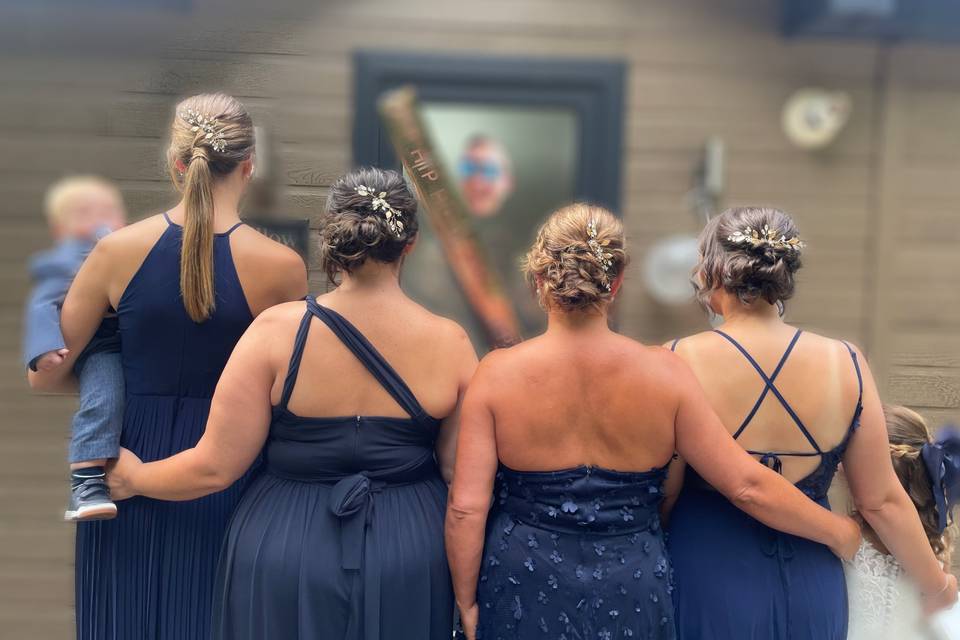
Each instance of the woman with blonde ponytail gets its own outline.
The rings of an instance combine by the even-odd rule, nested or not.
[[[302,298],[307,292],[304,262],[294,252],[241,224],[238,206],[255,169],[253,122],[241,103],[226,94],[192,96],[176,106],[167,158],[172,179],[183,197],[175,207],[116,232],[98,244],[77,275],[62,309],[62,328],[71,360],[82,351],[108,307],[118,314],[126,391],[122,446],[144,459],[157,460],[193,447],[202,437],[215,387],[234,346],[255,317],[270,306]],[[116,520],[84,523],[77,527],[76,562],[77,639],[83,640],[207,640],[210,635],[211,602],[217,559],[227,522],[248,481],[246,476],[208,497],[174,504],[141,497],[121,502]],[[64,390],[73,387],[71,362],[52,371],[31,374],[31,385],[42,390]]]

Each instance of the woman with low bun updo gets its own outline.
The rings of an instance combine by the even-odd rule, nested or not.
[[[398,284],[401,267],[417,238],[417,202],[398,172],[367,168],[344,175],[331,186],[320,241],[320,261],[337,288],[319,298],[280,305],[260,315],[240,341],[221,376],[203,438],[193,448],[165,460],[147,463],[123,455],[111,479],[118,491],[171,500],[190,500],[233,484],[263,449],[265,464],[239,504],[225,538],[215,595],[212,637],[218,640],[312,640],[322,638],[350,640],[450,640],[454,607],[443,541],[443,517],[452,467],[461,398],[476,365],[476,356],[464,331],[452,321],[433,315],[407,297]]]
[[[306,291],[306,268],[298,255],[239,222],[238,206],[253,174],[255,158],[253,122],[241,103],[223,93],[190,96],[177,106],[173,117],[168,158],[171,177],[182,198],[174,208],[114,232],[98,243],[77,274],[62,308],[62,326],[69,354],[67,364],[53,371],[31,374],[34,387],[55,390],[69,389],[72,383],[72,360],[90,339],[108,308],[117,310],[126,393],[121,440],[123,458],[161,459],[193,447],[202,435],[216,383],[233,348],[254,317],[269,306],[303,297]],[[242,472],[211,496],[174,504],[139,496],[121,503],[115,520],[81,523],[76,530],[76,619],[78,640],[208,640],[210,632],[211,600],[219,551],[227,523],[247,482]],[[112,496],[118,500],[128,497],[121,490]]]
[[[455,474],[447,515],[446,539],[457,602],[467,637],[494,640],[510,638],[675,639],[672,569],[660,525],[660,509],[667,466],[676,450],[741,508],[770,525],[829,545],[848,558],[860,542],[856,524],[813,503],[782,477],[754,461],[734,442],[713,411],[688,367],[667,349],[646,346],[610,331],[607,322],[608,307],[620,289],[627,260],[622,222],[601,207],[575,203],[554,213],[541,228],[524,265],[548,318],[547,332],[514,347],[493,352],[483,360],[464,400]]]
[[[725,428],[745,450],[824,508],[828,508],[827,491],[841,460],[859,513],[925,594],[924,605],[930,612],[956,601],[957,579],[945,573],[931,550],[916,511],[893,470],[888,451],[884,417],[874,380],[865,359],[853,345],[796,329],[783,321],[784,305],[794,294],[804,243],[792,218],[777,208],[743,207],[728,210],[708,222],[700,237],[701,259],[693,277],[699,301],[724,321],[719,328],[672,342],[669,347],[688,363]],[[669,548],[674,561],[676,588],[674,596],[678,634],[680,639],[721,640],[788,638],[795,640],[844,640],[848,633],[847,591],[840,559],[820,541],[806,540],[765,526],[763,508],[745,513],[724,495],[721,485],[678,460],[671,469],[666,500],[670,507]]]

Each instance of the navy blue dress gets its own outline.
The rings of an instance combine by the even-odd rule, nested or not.
[[[669,547],[676,574],[675,604],[679,638],[685,640],[845,640],[847,633],[847,593],[841,561],[824,545],[769,528],[735,507],[688,466],[683,489],[670,518]],[[774,383],[802,333],[798,330],[773,373],[769,377],[751,355],[729,335],[717,330],[745,356],[765,383],[763,392],[733,437],[737,437],[744,431],[769,393],[779,401],[812,447],[810,452],[748,451],[763,463],[780,473],[784,456],[820,457],[820,464],[814,471],[796,483],[797,488],[826,509],[830,507],[826,494],[851,436],[858,425],[862,406],[862,377],[855,352],[848,346],[861,390],[851,423],[840,445],[824,452]]]
[[[673,615],[671,567],[660,526],[659,507],[662,501],[666,466],[646,472],[623,472],[594,467],[542,472],[521,472],[501,466],[497,479],[495,502],[488,522],[477,596],[479,608],[478,638],[483,640],[532,639],[571,640],[672,639],[676,636]]]
[[[139,497],[121,502],[116,520],[77,523],[75,605],[79,640],[208,640],[210,631],[211,603],[217,558],[226,526],[246,483],[243,479],[226,491],[193,501],[168,502]],[[167,220],[168,226],[126,288],[117,309],[126,392],[121,444],[147,462],[166,458],[195,445],[204,432],[213,392],[231,351],[253,319],[232,260],[229,231],[214,238],[214,261],[216,310],[203,324],[192,321],[184,309],[179,286],[179,268],[182,228]]]
[[[426,413],[404,381],[365,337],[343,317],[308,297],[279,404],[275,407],[265,452],[265,465],[241,501],[227,532],[218,578],[213,637],[218,640],[450,640],[455,603],[442,539],[447,490],[433,455],[440,422]],[[314,317],[319,319],[347,346],[407,413],[409,418],[353,416],[343,417],[303,417],[286,408],[295,385],[307,335]]]

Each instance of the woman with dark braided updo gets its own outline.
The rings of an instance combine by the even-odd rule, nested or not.
[[[694,279],[701,303],[724,319],[721,328],[676,341],[669,345],[691,368],[724,426],[744,449],[827,509],[827,490],[841,460],[860,514],[919,586],[931,611],[956,600],[956,578],[945,573],[931,550],[916,511],[892,469],[880,400],[867,363],[854,346],[793,328],[783,321],[783,305],[793,294],[804,245],[793,220],[784,212],[769,208],[732,208],[708,222],[700,237],[701,259]],[[677,502],[670,515],[669,544],[676,574],[675,604],[679,638],[686,640],[844,640],[847,636],[847,595],[841,561],[820,541],[803,539],[769,528],[759,513],[743,513],[723,495],[723,485],[690,468],[684,476],[682,462],[677,462],[669,475],[667,503]]]
[[[399,285],[400,267],[417,238],[417,203],[398,172],[363,168],[339,178],[331,187],[319,255],[330,278],[340,286],[322,297],[278,306],[261,315],[239,341],[218,385],[204,436],[195,447],[164,461],[145,463],[123,454],[110,480],[120,493],[134,493],[170,500],[187,500],[232,484],[264,448],[265,466],[241,500],[226,535],[216,591],[213,636],[216,640],[450,640],[454,608],[443,542],[443,515],[452,467],[460,399],[476,365],[476,356],[464,331],[457,324],[432,314],[405,296]]]
[[[667,465],[676,449],[740,507],[769,525],[828,544],[848,558],[858,548],[859,532],[855,522],[820,508],[782,478],[751,459],[724,430],[688,368],[669,350],[645,346],[612,332],[607,325],[607,308],[620,289],[627,260],[621,221],[599,207],[577,204],[559,210],[542,226],[526,260],[526,270],[548,315],[547,332],[517,346],[493,352],[482,362],[464,401],[455,475],[447,517],[446,539],[456,596],[467,637],[488,640],[556,638],[602,640],[675,638],[671,570],[658,517]]]

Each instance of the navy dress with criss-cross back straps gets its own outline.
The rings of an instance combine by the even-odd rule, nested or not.
[[[246,484],[246,477],[227,490],[196,500],[172,503],[138,496],[120,503],[115,520],[77,524],[75,588],[77,639],[82,640],[209,640],[210,610],[218,554],[228,521]],[[165,215],[167,227],[123,292],[117,310],[126,391],[121,444],[146,462],[164,459],[194,446],[203,434],[214,390],[228,357],[253,318],[236,271],[231,252],[230,235],[240,224],[215,236],[213,250],[216,309],[204,323],[193,322],[184,309],[179,282],[180,256],[183,230]]]
[[[230,525],[223,548],[214,608],[214,638],[218,640],[313,640],[323,638],[350,640],[450,640],[455,606],[442,538],[447,490],[433,454],[441,422],[427,414],[407,385],[369,341],[347,319],[307,297],[306,310],[297,333],[279,404],[274,408],[262,470],[243,497]],[[293,414],[287,406],[297,380],[308,332],[314,318],[319,319],[359,360],[410,417],[307,417]]]
[[[825,545],[771,529],[735,507],[688,466],[681,494],[671,514],[668,545],[675,570],[676,589],[674,596],[679,640],[845,640],[847,631],[847,593],[841,562]],[[747,451],[779,474],[783,457],[820,457],[819,466],[795,484],[804,494],[825,508],[830,508],[827,493],[839,463],[859,422],[862,405],[863,381],[856,353],[847,345],[859,386],[859,395],[851,422],[840,444],[824,451],[777,387],[776,381],[802,333],[798,329],[773,372],[769,376],[740,343],[724,332],[715,330],[735,347],[754,368],[765,385],[763,391],[733,437],[738,438],[748,426],[769,394],[775,397],[810,445],[813,451]]]

